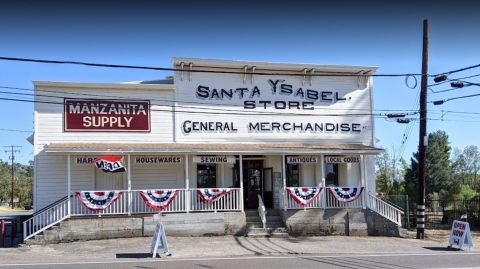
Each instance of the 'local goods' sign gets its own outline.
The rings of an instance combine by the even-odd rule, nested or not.
[[[325,156],[325,163],[359,163],[360,161],[360,156]]]
[[[150,132],[150,101],[140,101],[110,100],[101,99],[64,99],[64,130],[68,132],[81,131],[137,131]]]

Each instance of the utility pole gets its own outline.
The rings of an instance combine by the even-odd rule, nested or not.
[[[428,143],[427,130],[427,97],[428,63],[429,32],[429,24],[426,18],[423,22],[423,37],[422,60],[422,73],[421,80],[420,103],[420,114],[419,143],[419,162],[418,185],[417,215],[417,230],[416,239],[424,239],[425,219],[425,188],[426,166],[426,148]]]
[[[14,190],[15,168],[14,170],[15,153],[17,153],[21,151],[14,148],[19,148],[22,146],[18,146],[12,145],[10,146],[3,146],[6,148],[10,148],[9,150],[5,150],[6,153],[10,153],[12,155],[8,158],[11,160],[11,174],[12,178],[11,187],[11,207],[13,210],[14,206]]]

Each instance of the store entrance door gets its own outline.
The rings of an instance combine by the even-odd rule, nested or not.
[[[258,194],[262,195],[263,189],[263,160],[243,160],[243,173],[244,183],[243,181],[244,189],[244,204],[247,209],[258,209]]]

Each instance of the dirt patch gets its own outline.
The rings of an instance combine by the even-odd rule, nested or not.
[[[449,237],[451,232],[450,230],[442,229],[428,229],[426,230],[425,231],[425,235],[427,239],[435,241],[449,245],[448,244]],[[476,247],[480,246],[480,231],[472,231],[472,236],[473,242]]]

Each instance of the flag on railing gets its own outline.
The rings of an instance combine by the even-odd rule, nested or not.
[[[225,195],[233,190],[234,189],[228,188],[204,188],[202,189],[198,189],[197,192],[199,196],[204,203],[209,203],[214,201]]]
[[[293,199],[294,199],[299,206],[304,206],[309,204],[317,198],[320,193],[322,189],[321,187],[286,187],[287,191],[292,198]]]
[[[141,189],[140,194],[146,205],[150,208],[156,210],[162,210],[168,207],[170,203],[171,203],[178,193],[180,191],[177,189],[154,189],[152,190],[142,190]]]
[[[353,187],[349,188],[335,187],[331,187],[333,188],[329,188],[329,190],[339,202],[350,202],[355,200],[360,197],[361,194],[364,188],[362,187]]]
[[[112,204],[119,198],[123,195],[123,192],[117,191],[101,192],[79,191],[81,192],[76,192],[76,196],[79,201],[87,208],[94,211],[106,209],[108,207]]]
[[[97,158],[94,160],[95,166],[105,172],[114,173],[121,172],[125,172],[126,170],[124,165],[123,164],[123,157],[121,156],[104,156]]]

